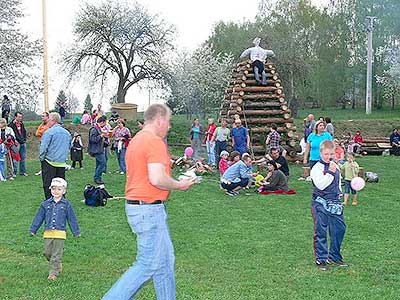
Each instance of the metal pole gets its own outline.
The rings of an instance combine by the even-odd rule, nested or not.
[[[151,91],[149,86],[148,95],[148,108],[151,104]]]
[[[43,61],[44,71],[43,75],[44,83],[44,110],[48,112],[49,111],[49,107],[48,86],[48,61],[47,44],[47,40],[46,19],[46,0],[42,0],[42,6],[43,26]]]
[[[372,60],[373,56],[372,41],[372,34],[374,27],[374,22],[376,18],[374,17],[366,17],[368,40],[368,47],[367,62],[366,95],[366,114],[371,114],[372,106]]]

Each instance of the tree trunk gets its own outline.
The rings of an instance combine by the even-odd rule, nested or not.
[[[125,103],[125,99],[127,91],[127,90],[124,89],[123,84],[124,83],[119,83],[117,93],[117,103]]]
[[[392,93],[391,98],[391,110],[394,110],[395,106],[395,98],[394,93]]]

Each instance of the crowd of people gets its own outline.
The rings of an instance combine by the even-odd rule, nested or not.
[[[107,161],[110,150],[115,151],[119,168],[118,173],[127,175],[125,191],[127,220],[137,237],[138,251],[136,261],[109,290],[104,299],[127,299],[137,293],[146,281],[153,279],[157,297],[175,299],[174,258],[173,248],[168,228],[165,206],[170,190],[188,190],[195,182],[194,178],[175,180],[171,177],[171,162],[165,139],[170,126],[171,112],[166,105],[154,104],[144,114],[145,121],[137,122],[141,130],[133,138],[124,120],[113,114],[114,129],[100,107],[96,111],[96,116],[88,116],[87,111],[82,115],[81,123],[90,124],[88,143],[88,153],[95,158],[94,183],[105,184],[101,176],[107,172]],[[314,240],[316,264],[319,269],[326,270],[329,265],[346,266],[340,251],[346,227],[343,215],[343,208],[352,193],[352,205],[358,205],[357,193],[350,184],[351,180],[358,175],[359,167],[355,159],[354,150],[362,144],[362,135],[358,131],[352,143],[348,142],[346,156],[344,146],[334,135],[334,126],[329,118],[316,120],[310,114],[305,121],[305,149],[303,163],[309,164],[311,171],[310,175],[313,184],[312,207],[315,230]],[[251,152],[249,131],[237,117],[229,127],[227,120],[222,119],[219,127],[210,117],[205,130],[196,117],[189,131],[192,144],[194,163],[201,158],[202,143],[206,144],[208,164],[220,172],[220,187],[230,196],[237,196],[240,190],[245,190],[257,185],[257,192],[288,191],[290,172],[285,150],[280,143],[280,135],[275,124],[271,124],[265,142],[267,153],[257,161],[248,153]],[[83,143],[81,135],[76,132],[72,135],[62,126],[62,118],[58,112],[45,112],[35,134],[40,141],[39,155],[45,200],[40,206],[30,228],[31,235],[35,235],[42,224],[45,223],[44,240],[45,255],[49,262],[49,280],[56,280],[62,270],[62,258],[67,221],[75,237],[81,235],[78,222],[71,204],[65,197],[67,186],[65,172],[69,154],[72,162],[72,168],[83,167]],[[18,175],[27,176],[25,165],[27,135],[21,112],[16,112],[12,121],[7,125],[6,119],[0,118],[1,141],[7,141],[0,143],[0,160],[6,156],[8,175],[0,172],[0,178],[13,180]],[[399,135],[396,129],[391,136],[391,142],[399,144]],[[341,176],[345,182],[344,201],[341,201]],[[229,142],[232,146],[232,152],[227,151]],[[330,248],[327,241],[329,230]],[[259,176],[264,171],[266,176]]]
[[[85,110],[80,118],[74,118],[73,123],[89,124],[88,152],[95,160],[94,183],[105,184],[102,177],[107,171],[107,161],[111,150],[115,152],[120,174],[126,174],[125,197],[125,209],[128,223],[136,235],[137,251],[136,261],[106,293],[102,299],[132,299],[147,281],[153,280],[157,299],[176,299],[174,268],[175,257],[167,220],[166,204],[171,190],[187,191],[197,182],[197,178],[191,177],[175,180],[171,174],[171,161],[166,141],[167,134],[170,127],[171,111],[166,105],[152,104],[144,114],[144,121],[137,122],[140,130],[133,138],[124,121],[113,111],[109,121],[100,106],[90,114]],[[309,165],[313,187],[311,204],[314,223],[314,242],[315,264],[320,270],[327,270],[329,265],[348,267],[341,254],[341,247],[346,228],[343,212],[351,193],[353,206],[358,204],[357,194],[350,184],[352,179],[358,175],[359,167],[355,160],[355,156],[363,141],[361,133],[357,132],[353,139],[347,141],[347,154],[341,141],[335,138],[335,130],[330,118],[321,118],[316,121],[311,113],[304,121],[304,149],[303,163]],[[239,116],[235,116],[233,123],[229,127],[227,120],[222,119],[219,127],[210,117],[206,129],[200,123],[199,119],[195,118],[189,132],[194,165],[202,158],[202,143],[206,144],[209,165],[220,172],[220,186],[228,196],[237,196],[240,190],[245,190],[257,185],[260,192],[288,191],[290,172],[285,150],[281,145],[281,138],[276,124],[271,124],[265,141],[266,155],[256,161],[252,156],[250,135]],[[59,112],[43,113],[41,123],[35,132],[40,142],[39,155],[43,185],[45,200],[41,203],[29,229],[34,236],[44,222],[44,254],[49,263],[49,280],[56,280],[62,271],[62,259],[68,223],[74,236],[81,236],[77,218],[70,202],[66,199],[67,183],[65,176],[69,154],[72,161],[72,168],[83,168],[83,143],[81,135],[77,132],[72,134],[63,127],[66,114],[64,106],[60,105]],[[1,181],[12,180],[18,175],[27,176],[25,164],[27,134],[21,112],[16,112],[13,120],[9,123],[10,106],[8,97],[4,96],[0,121],[0,177]],[[255,46],[243,52],[242,57],[250,56],[258,85],[267,85],[264,62],[267,55],[273,55],[272,51],[259,48],[260,38],[255,38]],[[390,139],[391,144],[399,152],[400,136],[395,128]],[[345,183],[344,202],[341,201],[341,169]],[[228,143],[232,144],[232,152],[228,151]],[[328,235],[331,242],[328,250]],[[6,161],[7,177],[4,171]]]

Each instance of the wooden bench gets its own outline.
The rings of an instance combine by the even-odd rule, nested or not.
[[[392,147],[390,143],[377,143],[377,146],[382,149],[391,149]]]

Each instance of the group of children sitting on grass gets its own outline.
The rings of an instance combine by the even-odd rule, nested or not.
[[[220,185],[221,183],[221,188],[225,190],[227,195],[231,196],[235,196],[239,195],[239,189],[247,189],[253,186],[258,187],[257,191],[261,193],[264,192],[272,192],[277,191],[288,192],[289,188],[287,183],[288,177],[278,168],[278,164],[273,160],[266,161],[267,174],[264,178],[259,172],[254,172],[253,165],[253,161],[251,157],[248,153],[241,154],[235,150],[230,154],[226,151],[222,151],[220,156],[219,169],[221,176]]]

